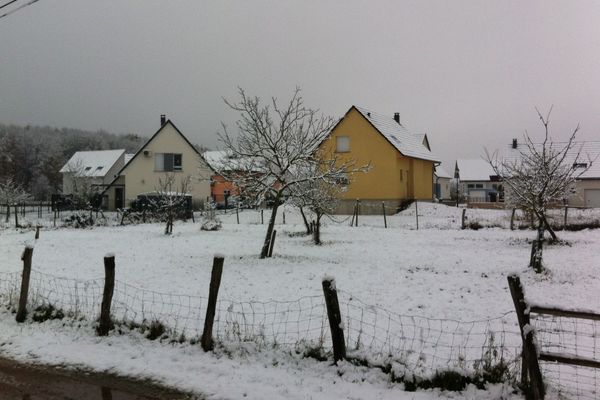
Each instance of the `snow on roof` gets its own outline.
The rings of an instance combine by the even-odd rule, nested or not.
[[[491,181],[490,177],[497,175],[489,163],[481,158],[476,159],[457,159],[456,163],[459,170],[459,177],[460,181]]]
[[[397,150],[403,155],[420,159],[435,161],[440,161],[439,157],[431,152],[423,143],[424,135],[420,134],[412,134],[402,125],[395,121],[393,117],[375,113],[361,107],[355,107]]]
[[[443,165],[438,165],[435,167],[435,171],[434,174],[439,178],[443,178],[452,179],[454,176],[448,173],[442,166]]]
[[[585,142],[574,142],[571,148],[568,152],[564,162],[568,165],[575,166],[576,162],[582,173],[575,173],[575,177],[579,179],[600,179],[600,141],[587,141]],[[513,161],[518,160],[523,152],[528,151],[527,145],[519,144],[515,150],[512,146],[498,155],[498,160]],[[566,147],[567,142],[552,142],[548,145],[551,150],[560,151]],[[541,144],[533,144],[536,146],[541,146]]]
[[[240,158],[236,159],[231,157],[231,152],[227,151],[207,151],[203,153],[203,157],[205,160],[214,171],[219,171],[239,169],[240,170],[251,170],[256,171],[260,170],[259,166],[259,162],[257,159],[253,160],[250,158]]]
[[[128,163],[134,156],[136,154],[132,153],[126,153],[124,157],[124,165]]]
[[[110,169],[125,151],[124,149],[120,149],[116,150],[84,151],[79,151],[74,154],[61,169],[59,172],[64,173],[69,172],[73,172],[80,176],[97,177],[102,177],[106,175]]]

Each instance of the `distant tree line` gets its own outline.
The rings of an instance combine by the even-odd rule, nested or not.
[[[31,126],[0,125],[0,183],[10,180],[17,183],[35,199],[47,199],[52,193],[60,193],[62,186],[62,175],[59,171],[72,155],[77,151],[117,149],[124,149],[128,152],[134,152],[141,147],[147,139],[134,134],[113,134],[102,130],[96,131],[87,131],[78,129]]]

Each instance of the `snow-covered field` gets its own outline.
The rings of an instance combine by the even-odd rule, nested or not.
[[[151,293],[158,298],[148,304],[158,304],[164,299],[188,302],[198,309],[197,326],[201,327],[202,301],[207,296],[213,255],[219,253],[226,255],[220,294],[222,308],[258,307],[244,313],[272,324],[267,307],[316,307],[319,315],[322,302],[321,278],[325,275],[335,276],[343,314],[359,311],[365,316],[358,332],[346,327],[349,334],[368,334],[361,329],[370,324],[384,330],[382,316],[394,321],[410,317],[420,331],[423,353],[435,347],[423,339],[423,326],[439,319],[469,322],[505,316],[500,328],[515,333],[516,323],[512,302],[507,286],[507,274],[519,272],[531,302],[600,311],[600,257],[600,231],[559,232],[563,244],[548,246],[543,257],[548,273],[537,277],[527,269],[532,231],[501,228],[460,230],[461,208],[419,203],[419,231],[416,227],[414,207],[398,215],[387,217],[388,229],[384,229],[382,216],[360,216],[358,227],[349,227],[347,216],[325,222],[322,232],[323,246],[314,246],[309,238],[300,234],[304,228],[295,211],[286,208],[286,225],[279,214],[274,257],[263,261],[257,258],[266,229],[257,211],[243,211],[238,226],[234,212],[222,217],[224,229],[214,232],[201,231],[198,224],[176,222],[173,236],[165,236],[161,224],[100,227],[89,229],[44,229],[35,244],[33,260],[34,274],[69,278],[55,288],[61,291],[71,283],[103,278],[103,256],[109,252],[116,254],[116,279],[123,284],[124,301],[133,307],[139,293]],[[97,339],[87,326],[79,330],[49,322],[39,325],[16,326],[8,312],[0,313],[0,354],[57,363],[72,363],[129,374],[147,376],[187,389],[204,391],[215,398],[240,398],[245,387],[250,398],[399,398],[401,385],[390,384],[384,374],[345,364],[342,377],[326,364],[264,349],[256,354],[240,350],[231,357],[204,355],[193,346],[160,344],[137,338],[135,334]],[[22,247],[33,239],[33,230],[0,229],[0,277],[20,272]],[[509,226],[510,211],[467,210],[467,217],[488,226]],[[461,398],[498,398],[508,388],[496,387],[487,392],[464,392]],[[265,337],[286,338],[293,325],[276,321],[288,331],[262,333]],[[437,392],[404,393],[408,398],[422,399],[444,396]],[[241,383],[233,388],[226,384],[233,370],[239,373]],[[272,384],[267,393],[250,384],[252,380]],[[300,338],[300,315],[296,311],[297,323],[293,338]],[[388,336],[384,345],[392,347],[394,338]],[[176,373],[179,364],[191,373]],[[108,345],[121,355],[105,353]],[[165,316],[170,310],[162,309],[156,313]]]

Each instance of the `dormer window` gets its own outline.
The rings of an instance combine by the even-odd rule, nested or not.
[[[89,166],[85,168],[85,171],[90,171],[91,170],[91,166],[90,168]]]
[[[587,168],[588,166],[588,164],[586,163],[581,163],[577,162],[573,164],[573,168],[575,169],[580,168]]]
[[[98,166],[96,169],[96,171],[101,171],[103,168],[103,166]]]

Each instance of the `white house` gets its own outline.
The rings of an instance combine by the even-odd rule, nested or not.
[[[434,173],[434,193],[435,197],[439,200],[447,200],[451,199],[451,195],[452,183],[453,176],[448,173],[443,167],[442,165],[436,165]]]
[[[103,193],[106,199],[104,206],[111,210],[127,207],[141,194],[151,193],[161,190],[161,181],[164,182],[169,175],[174,178],[172,190],[185,190],[187,194],[192,195],[192,201],[198,206],[209,198],[211,193],[210,179],[214,172],[207,164],[199,152],[175,125],[172,121],[161,115],[161,126],[148,140],[114,175],[112,180]]]
[[[564,163],[574,169],[574,175],[576,178],[575,185],[572,192],[567,199],[569,206],[578,207],[600,207],[600,141],[586,141],[573,143],[565,158]],[[529,151],[526,146],[513,139],[512,144],[501,156],[506,160],[517,160],[523,152]],[[557,151],[564,149],[567,144],[566,142],[553,142],[546,146]]]
[[[63,185],[62,192],[66,195],[70,195],[80,193],[90,193],[103,191],[110,183],[114,179],[114,175],[124,166],[126,154],[122,148],[117,150],[83,151],[79,151],[74,154],[60,170],[63,177]]]
[[[455,166],[455,176],[459,181],[459,187],[460,193],[466,197],[469,202],[496,202],[504,200],[503,186],[499,178],[489,163],[481,158],[476,159],[457,159]]]

